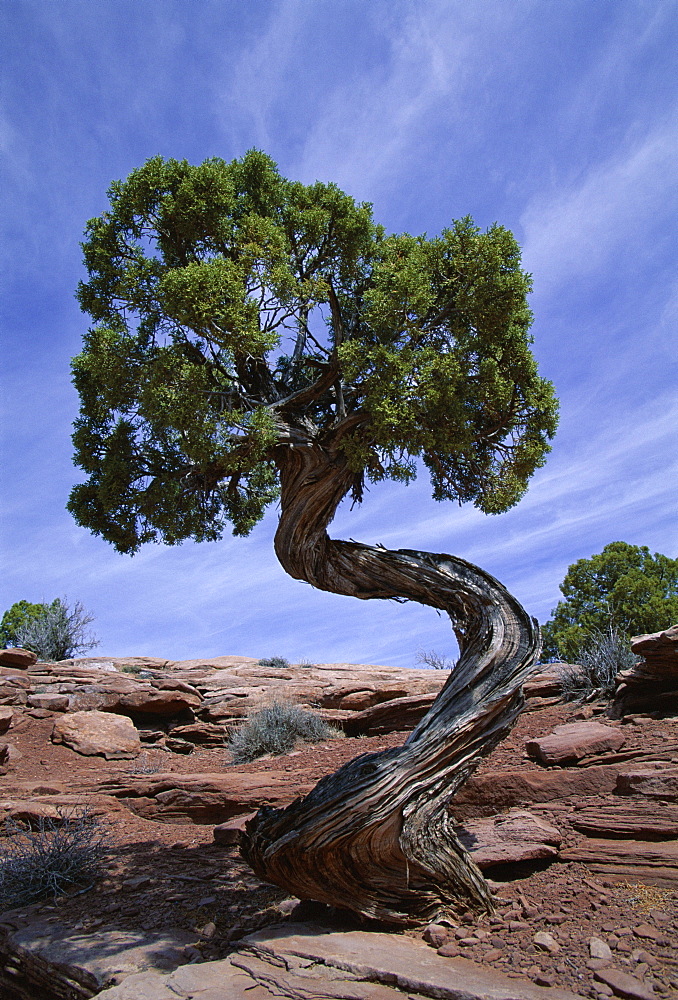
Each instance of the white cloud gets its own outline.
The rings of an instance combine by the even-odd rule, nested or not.
[[[527,205],[521,220],[524,233],[523,258],[526,268],[534,273],[537,295],[554,294],[562,284],[593,273],[606,266],[613,255],[627,262],[643,251],[643,242],[650,238],[658,220],[666,221],[675,202],[678,183],[678,127],[674,119],[655,128],[630,148],[618,151],[605,162],[593,164],[587,174],[553,190],[535,194]]]

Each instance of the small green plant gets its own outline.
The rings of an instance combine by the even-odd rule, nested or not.
[[[611,698],[615,692],[617,674],[632,667],[637,661],[629,646],[628,639],[620,630],[611,625],[605,630],[592,630],[582,648],[578,658],[579,663],[564,665],[559,671],[562,683],[563,697],[565,701],[583,701],[594,697]]]
[[[299,662],[298,666],[302,668],[310,669],[316,666],[316,664],[306,659],[304,659]]]
[[[258,661],[258,665],[263,667],[284,669],[289,667],[290,663],[285,657],[275,656],[270,658],[263,658]]]
[[[315,742],[343,735],[341,731],[330,725],[313,713],[289,702],[274,701],[270,706],[263,708],[250,716],[240,728],[233,733],[228,743],[235,764],[246,763],[267,754],[280,755],[291,751],[298,741]]]
[[[2,648],[18,646],[17,637],[17,632],[32,621],[43,616],[48,609],[49,605],[42,603],[32,603],[25,600],[20,600],[12,605],[3,615],[0,624],[0,644]]]
[[[18,646],[35,652],[41,661],[56,661],[68,659],[99,644],[99,640],[87,631],[87,627],[95,618],[86,612],[82,604],[76,601],[71,609],[67,600],[58,598],[49,605],[43,605],[43,612],[27,620],[16,629],[15,640]]]
[[[0,846],[0,899],[3,909],[11,909],[47,898],[54,899],[76,886],[90,887],[104,874],[108,848],[108,836],[100,823],[85,806],[71,811],[62,811],[58,819],[40,818],[35,829],[27,828],[13,820],[6,820],[7,841]]]
[[[420,650],[417,653],[416,662],[425,664],[430,669],[445,671],[453,671],[456,662],[447,658],[433,650],[430,651]]]
[[[125,664],[119,669],[123,672],[137,675],[141,673],[142,669],[140,665],[134,664]]]

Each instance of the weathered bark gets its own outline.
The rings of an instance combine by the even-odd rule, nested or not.
[[[461,657],[432,708],[401,748],[360,756],[318,783],[311,793],[282,810],[263,808],[247,825],[242,854],[258,875],[296,894],[401,925],[410,925],[466,910],[491,911],[491,897],[483,877],[455,836],[449,807],[454,794],[481,759],[510,730],[522,706],[521,685],[539,653],[539,627],[499,582],[473,565],[449,555],[383,548],[329,539],[326,529],[339,503],[353,485],[353,477],[340,453],[311,444],[280,448],[278,462],[282,486],[282,512],[275,545],[278,558],[288,573],[321,589],[365,599],[409,599],[447,612],[460,644]]]

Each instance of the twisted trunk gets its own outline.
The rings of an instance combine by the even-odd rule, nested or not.
[[[282,486],[282,511],[275,543],[277,556],[288,573],[321,589],[365,599],[388,598],[412,600],[447,612],[460,644],[461,657],[432,708],[400,748],[360,756],[320,782],[306,797],[281,810],[264,808],[248,823],[241,850],[245,859],[260,876],[296,894],[401,925],[411,925],[467,910],[490,911],[493,905],[485,880],[455,836],[449,806],[455,792],[479,762],[513,726],[522,705],[521,685],[539,653],[539,627],[499,582],[473,565],[449,555],[407,550],[395,550],[330,539],[325,529],[355,479],[339,452],[311,443],[279,449],[278,462]]]

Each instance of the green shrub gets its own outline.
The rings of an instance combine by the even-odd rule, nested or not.
[[[0,625],[0,647],[4,648],[18,646],[17,635],[18,631],[35,620],[43,617],[50,607],[44,603],[32,603],[25,600],[20,600],[12,605],[9,609],[4,612]]]
[[[632,667],[637,661],[629,646],[628,640],[624,633],[610,625],[607,630],[592,630],[579,655],[577,664],[563,666],[560,670],[564,701],[582,701],[594,696],[611,698],[615,691],[617,674]]]
[[[94,619],[92,615],[87,613],[80,602],[76,602],[71,610],[66,600],[57,598],[51,605],[43,605],[44,612],[27,621],[16,630],[15,637],[18,646],[35,652],[41,661],[57,661],[67,659],[98,645],[99,640],[87,632],[87,627]]]
[[[0,900],[3,909],[11,909],[47,898],[53,899],[76,886],[91,886],[104,874],[108,848],[107,835],[100,823],[85,807],[68,812],[63,812],[58,820],[40,818],[36,829],[27,828],[12,820],[5,821],[8,840],[0,846]]]
[[[274,656],[275,657],[261,659],[257,662],[259,666],[271,668],[282,668],[280,669],[288,668],[290,665],[289,661],[284,657]]]
[[[299,740],[306,742],[315,742],[343,735],[340,731],[311,712],[291,703],[275,700],[271,705],[260,710],[250,716],[246,721],[231,737],[228,744],[232,754],[234,764],[245,763],[267,754],[280,755],[291,751]]]

